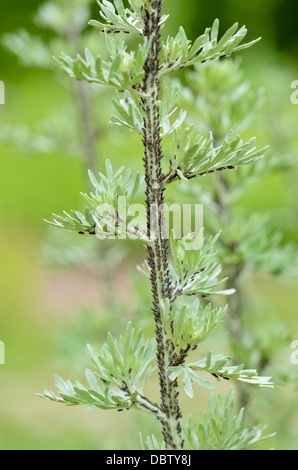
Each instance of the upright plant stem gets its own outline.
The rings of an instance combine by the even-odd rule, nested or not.
[[[89,91],[87,88],[85,83],[77,81],[77,93],[79,108],[79,112],[80,124],[82,131],[83,142],[84,150],[84,160],[86,168],[94,173],[96,173],[97,166],[96,161],[96,138],[95,131],[92,124],[93,120],[91,109],[92,108],[89,97]],[[88,187],[90,183],[88,180]]]
[[[143,135],[143,141],[145,149],[145,154],[144,158],[145,168],[147,215],[147,228],[148,236],[152,238],[152,232],[155,236],[154,240],[148,248],[148,261],[151,271],[151,282],[153,298],[153,311],[156,327],[157,352],[161,397],[161,406],[165,417],[161,418],[164,439],[168,449],[181,449],[183,445],[181,437],[181,427],[180,422],[181,414],[178,402],[178,386],[177,381],[170,381],[168,368],[171,364],[171,358],[173,351],[173,344],[166,334],[162,311],[164,299],[171,299],[172,290],[169,276],[168,253],[168,244],[165,238],[164,193],[163,175],[161,165],[161,161],[163,157],[161,142],[161,129],[159,115],[159,96],[160,84],[158,76],[159,66],[160,38],[160,25],[162,0],[153,0],[148,2],[143,11],[144,27],[144,35],[151,43],[145,66],[145,75],[143,83],[144,96],[142,102],[144,112]],[[156,218],[152,228],[152,208],[158,208],[155,214]]]
[[[228,279],[226,285],[226,289],[236,289],[235,293],[226,300],[229,306],[227,318],[227,328],[231,344],[235,342],[239,343],[243,342],[244,330],[243,318],[244,302],[243,287],[241,281],[241,277],[245,268],[244,263],[239,263],[231,266],[226,272]],[[226,180],[223,175],[219,175],[217,182],[218,182],[217,200],[218,208],[218,214],[226,230],[228,230],[232,222],[232,216],[230,206],[228,200],[229,188]],[[239,382],[238,385],[238,405],[239,409],[248,407],[250,399],[250,395],[246,386],[246,385]],[[225,247],[228,251],[234,251],[238,247],[229,245]]]
[[[89,85],[80,80],[75,83],[74,91],[78,105],[77,111],[78,115],[78,123],[80,127],[83,141],[83,154],[85,169],[84,173],[88,176],[88,170],[91,170],[95,174],[97,169],[96,148],[97,133],[94,126],[93,105],[90,94]],[[74,50],[79,50],[81,54],[81,43],[80,39],[81,31],[71,28],[67,33],[66,38],[73,46]],[[90,181],[88,177],[87,182],[87,187],[91,190]]]

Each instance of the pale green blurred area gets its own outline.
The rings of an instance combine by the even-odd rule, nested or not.
[[[81,348],[84,357],[84,341],[97,342],[97,336],[88,339],[88,330],[76,339],[73,325],[79,308],[97,310],[102,331],[98,342],[103,341],[110,319],[104,271],[91,273],[82,268],[52,269],[44,262],[43,251],[49,236],[49,228],[43,220],[52,214],[81,207],[80,191],[85,190],[86,179],[81,160],[57,152],[46,155],[26,154],[14,145],[0,143],[0,231],[0,339],[5,343],[6,365],[0,365],[0,449],[139,449],[139,431],[145,428],[145,434],[159,433],[159,426],[152,417],[125,412],[90,412],[83,409],[62,407],[37,398],[34,393],[53,388],[55,374],[74,379],[81,378],[85,361],[75,353],[68,353]],[[291,17],[288,4],[276,1],[245,2],[245,7],[231,0],[213,2],[211,6],[197,0],[165,0],[165,8],[172,14],[167,29],[173,34],[181,21],[191,37],[200,34],[216,16],[223,17],[225,28],[235,21],[246,22],[249,29],[249,40],[261,34],[264,38],[263,44],[243,53],[243,68],[255,86],[265,88],[266,101],[247,136],[256,135],[260,146],[270,144],[273,154],[291,154],[297,158],[298,140],[297,130],[298,106],[291,103],[291,82],[298,79],[297,52],[297,33],[286,27],[283,13]],[[6,51],[1,51],[0,79],[6,84],[6,104],[0,107],[0,124],[26,124],[30,128],[69,101],[70,95],[52,73],[23,67]],[[297,229],[297,169],[289,173],[270,177],[249,189],[241,201],[249,210],[275,213],[274,224],[285,233],[285,240],[298,242]],[[268,423],[268,432],[278,431],[278,435],[260,448],[298,449],[298,408],[297,391],[259,391],[263,419]],[[272,313],[291,324],[292,336],[298,340],[298,325],[297,314],[298,292],[296,279],[272,279],[259,274],[248,286],[248,291],[262,300],[263,316],[269,318]],[[141,245],[125,244],[126,255],[114,280],[114,309],[126,319],[133,318],[142,307],[138,306],[140,293],[144,305],[149,296],[134,270],[145,254]],[[106,131],[107,123],[101,123],[104,130],[98,146],[99,165],[102,170],[106,158],[110,158],[117,166],[123,163],[135,169],[142,169],[142,145],[132,133],[113,128]],[[39,1],[19,2],[9,3],[1,0],[1,14],[6,18],[1,27],[1,33],[24,26],[36,31],[29,21]],[[198,419],[208,402],[209,392],[198,388],[195,400],[182,399],[183,410]],[[209,342],[215,353],[219,343],[226,346],[222,327]],[[276,357],[276,364],[290,366],[291,345],[282,357]],[[158,401],[157,381],[151,381],[146,390]],[[272,394],[278,394],[279,409],[270,408]],[[99,94],[96,106],[102,107],[105,102]],[[227,383],[219,385],[218,390],[227,391]],[[283,425],[288,421],[285,412],[290,416],[290,428]],[[278,29],[276,11],[280,11],[280,24]],[[292,371],[298,373],[298,366],[292,366]],[[291,402],[291,409],[285,406]]]

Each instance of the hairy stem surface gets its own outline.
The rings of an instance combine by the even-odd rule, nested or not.
[[[161,409],[164,414],[161,420],[165,442],[168,449],[181,449],[183,445],[181,437],[181,427],[180,422],[181,414],[178,402],[178,386],[177,381],[170,381],[168,367],[172,365],[171,361],[174,347],[166,332],[162,313],[163,301],[173,295],[169,276],[168,253],[168,244],[165,236],[164,197],[163,173],[161,166],[161,161],[163,157],[161,142],[161,129],[159,117],[159,96],[160,84],[158,76],[159,66],[160,38],[160,25],[162,0],[151,0],[143,10],[144,28],[144,37],[151,41],[149,53],[145,65],[145,75],[143,83],[143,93],[142,104],[144,112],[143,135],[143,141],[145,149],[145,154],[144,158],[145,168],[147,215],[147,236],[155,239],[148,248],[148,261],[151,271],[151,282],[153,298],[153,311],[156,327],[157,352],[161,397]]]

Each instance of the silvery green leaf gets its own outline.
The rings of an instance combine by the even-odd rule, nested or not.
[[[244,450],[261,441],[271,438],[274,434],[264,436],[265,426],[261,425],[255,425],[250,428],[246,428],[243,423],[243,409],[238,413],[235,414],[234,407],[233,391],[231,388],[226,397],[224,402],[221,395],[213,393],[210,402],[208,412],[204,412],[202,420],[196,425],[189,419],[185,428],[185,434],[189,445],[195,450]]]
[[[106,0],[98,1],[98,3],[101,9],[100,14],[104,21],[104,23],[96,20],[91,20],[89,23],[90,25],[100,29],[102,31],[133,33],[142,33],[142,21],[141,17],[136,11],[132,11],[127,8],[125,8],[122,0],[115,0],[115,7],[110,1]]]
[[[202,244],[199,243],[202,238],[202,229],[195,240],[190,236],[184,237],[180,240],[176,240],[174,232],[172,230],[170,236],[171,251],[173,258],[173,263],[170,264],[172,278],[174,286],[173,298],[175,299],[181,295],[229,295],[234,293],[234,290],[226,290],[217,288],[226,281],[227,278],[219,279],[221,272],[221,267],[216,260],[217,252],[215,249],[215,245],[218,238],[219,234],[215,237],[208,240]],[[192,246],[190,250],[190,242]]]
[[[127,90],[136,94],[142,94],[138,89],[142,82],[144,75],[144,67],[150,43],[146,40],[138,46],[137,51],[127,51],[127,47],[123,39],[113,43],[110,37],[106,37],[107,46],[110,53],[110,61],[105,61],[98,57],[94,57],[88,49],[85,52],[85,58],[78,54],[74,59],[62,52],[60,57],[56,60],[64,72],[69,76],[78,80],[88,81],[87,82],[115,87],[119,90]]]
[[[247,369],[245,370],[243,365],[233,366],[227,366],[231,361],[231,357],[227,357],[220,355],[209,355],[208,359],[206,358],[200,361],[193,363],[187,365],[195,371],[204,371],[214,375],[220,378],[233,379],[259,386],[259,387],[264,388],[273,388],[273,384],[270,377],[265,377],[259,376],[257,371],[253,369]]]
[[[248,31],[244,26],[237,31],[239,23],[235,23],[222,37],[218,42],[219,21],[215,19],[212,28],[206,29],[205,33],[196,40],[193,45],[187,38],[184,29],[180,28],[178,33],[175,38],[169,36],[163,44],[164,64],[161,69],[160,76],[173,71],[198,63],[202,63],[210,60],[214,60],[228,55],[239,50],[249,47],[258,42],[258,39],[247,44],[239,45],[246,35]]]
[[[170,182],[176,179],[181,179],[181,172],[185,179],[191,179],[217,171],[221,171],[234,169],[240,165],[247,165],[256,162],[263,157],[268,147],[257,149],[255,138],[251,138],[248,142],[244,143],[239,136],[234,136],[233,132],[229,131],[221,145],[216,146],[214,140],[212,133],[210,133],[209,138],[205,138],[201,135],[196,133],[193,128],[189,128],[182,130],[177,126],[174,137],[175,148],[171,151],[173,152],[172,166],[169,173],[165,177],[165,182]]]

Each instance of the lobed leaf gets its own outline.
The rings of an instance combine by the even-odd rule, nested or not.
[[[70,405],[88,405],[90,409],[97,410],[141,408],[144,398],[141,394],[146,381],[156,368],[155,355],[156,344],[154,339],[148,341],[144,338],[141,330],[136,331],[129,322],[124,335],[117,340],[109,334],[106,343],[98,354],[88,345],[89,356],[95,368],[95,372],[86,369],[86,377],[88,388],[84,387],[79,381],[74,384],[69,380],[65,381],[56,376],[56,386],[58,390],[58,394],[45,390],[43,394],[39,394],[40,397],[53,401]]]
[[[123,39],[116,42],[107,36],[106,39],[108,48],[111,55],[109,61],[103,61],[99,55],[96,59],[88,49],[85,50],[85,59],[79,54],[73,59],[66,54],[62,53],[56,60],[66,74],[72,78],[98,84],[110,86],[114,87],[119,90],[128,90],[134,93],[143,94],[137,90],[144,78],[144,64],[146,60],[150,43],[146,40],[138,46],[137,51],[133,51],[127,52],[127,48]]]
[[[205,306],[200,303],[199,299],[195,299],[193,303],[190,306],[184,305],[178,308],[174,306],[170,309],[170,301],[164,301],[162,312],[167,335],[171,339],[175,349],[175,361],[179,363],[179,362],[186,352],[196,349],[198,344],[204,341],[207,337],[223,319],[228,308],[212,308],[211,304]]]
[[[235,23],[222,37],[218,42],[219,21],[216,19],[213,24],[212,28],[207,28],[204,34],[198,38],[193,44],[187,38],[184,30],[181,26],[175,38],[169,36],[163,44],[163,65],[160,71],[160,76],[165,74],[191,65],[221,58],[230,55],[234,52],[247,48],[258,42],[259,39],[240,45],[247,33],[247,29],[243,26],[238,31],[238,23]]]
[[[185,430],[186,437],[190,445],[193,450],[244,450],[265,439],[272,437],[274,435],[264,435],[265,426],[260,425],[256,425],[250,428],[246,428],[243,424],[243,409],[237,414],[235,414],[234,407],[233,391],[231,388],[223,402],[221,395],[212,394],[209,406],[209,411],[203,413],[203,419],[197,424],[193,424],[189,418]]]
[[[84,214],[78,211],[63,212],[62,216],[54,214],[53,221],[47,221],[48,223],[67,230],[74,231],[80,234],[95,235],[99,238],[115,238],[120,235],[126,234],[132,238],[138,238],[148,242],[146,235],[137,227],[135,227],[131,221],[132,217],[127,216],[129,209],[135,198],[143,183],[143,180],[138,173],[135,178],[131,178],[131,170],[121,167],[115,174],[109,159],[106,162],[106,175],[99,173],[100,178],[98,181],[93,173],[89,170],[89,177],[95,191],[88,194],[82,193],[83,197],[88,204],[89,208],[86,208]],[[120,196],[125,206],[125,214],[119,214],[119,200]]]
[[[244,365],[232,366],[228,366],[232,359],[233,358],[220,355],[212,355],[210,352],[207,357],[202,360],[188,365],[192,370],[197,371],[207,372],[215,376],[219,379],[221,378],[238,380],[242,382],[246,382],[251,384],[256,385],[262,388],[273,388],[273,384],[271,381],[271,377],[265,377],[259,376],[257,371],[254,369],[244,369]]]
[[[235,137],[232,131],[227,134],[222,144],[215,147],[214,136],[210,133],[209,138],[205,138],[201,135],[196,133],[193,128],[188,128],[184,130],[178,129],[174,134],[174,149],[172,149],[173,156],[170,163],[170,171],[165,178],[165,184],[177,179],[183,179],[187,180],[206,175],[206,174],[229,169],[234,169],[240,165],[247,165],[255,162],[262,158],[268,147],[257,149],[255,143],[257,139],[251,138],[248,142],[243,143],[239,136]]]
[[[229,295],[234,293],[234,290],[218,290],[217,288],[227,280],[225,279],[219,280],[218,278],[221,273],[221,267],[216,260],[217,253],[215,250],[215,244],[220,234],[213,238],[211,236],[209,240],[200,247],[195,248],[190,245],[195,243],[191,236],[184,237],[180,240],[175,240],[174,232],[172,230],[170,238],[171,250],[173,261],[170,265],[171,275],[173,280],[174,288],[173,297],[174,299],[183,294],[190,295],[211,295],[220,294]]]

